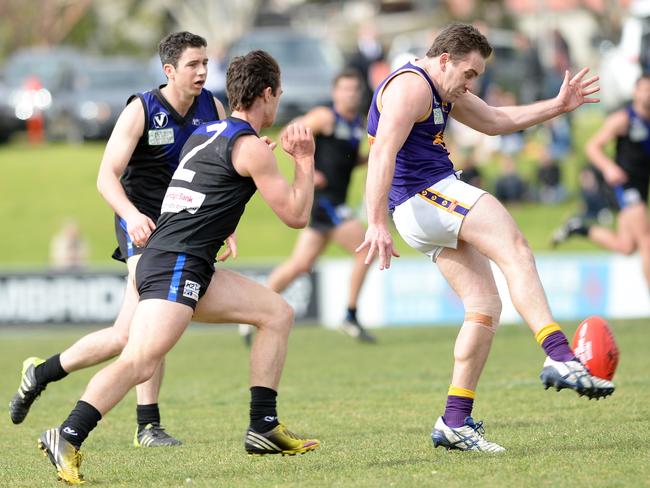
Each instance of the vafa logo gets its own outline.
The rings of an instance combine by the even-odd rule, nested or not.
[[[154,127],[159,129],[162,128],[166,127],[166,126],[168,122],[168,115],[164,112],[159,112],[153,115],[153,117]]]

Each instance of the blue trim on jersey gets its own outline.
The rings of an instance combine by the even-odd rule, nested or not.
[[[172,301],[177,301],[178,289],[180,282],[181,277],[186,258],[186,254],[182,253],[179,253],[175,264],[171,282],[170,285],[167,300]]]
[[[615,196],[616,199],[620,209],[622,210],[625,206],[624,198],[624,189],[622,185],[618,185],[613,188]]]
[[[225,121],[227,121],[227,127],[221,132],[220,136],[231,138],[244,130],[252,131],[255,135],[259,135],[257,133],[248,122],[237,118],[228,117]],[[215,120],[201,125],[194,131],[193,135],[212,135],[213,132],[207,132],[207,127],[215,123]]]
[[[318,203],[326,212],[330,218],[333,224],[337,226],[344,221],[337,215],[336,211],[336,207],[326,198],[319,198]]]
[[[134,253],[133,248],[133,243],[128,232],[126,222],[124,219],[120,218],[119,221],[120,226],[124,231],[126,240],[127,250],[127,258],[132,257]]]

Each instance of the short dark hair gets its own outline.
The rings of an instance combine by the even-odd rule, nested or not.
[[[232,59],[228,67],[226,77],[226,88],[229,104],[232,110],[245,110],[250,108],[258,97],[262,95],[263,91],[269,86],[275,96],[280,86],[280,69],[278,64],[272,56],[263,50],[254,50],[242,56],[238,56]]]
[[[179,59],[186,48],[194,47],[193,48],[207,47],[207,42],[203,37],[186,31],[168,34],[159,44],[159,55],[163,65],[170,64],[176,68]]]
[[[444,28],[436,37],[427,53],[427,57],[437,57],[444,53],[448,53],[452,60],[462,58],[473,51],[478,51],[485,60],[492,54],[492,48],[485,36],[477,29],[472,25],[460,23],[453,23]]]
[[[359,71],[355,68],[346,68],[338,73],[334,78],[332,82],[332,86],[336,86],[341,79],[355,79],[361,86],[362,82],[362,77]]]

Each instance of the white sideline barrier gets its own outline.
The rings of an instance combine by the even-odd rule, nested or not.
[[[600,315],[607,318],[650,317],[650,296],[641,268],[639,255],[627,257],[604,254],[557,254],[539,256],[535,260],[556,321],[581,320],[590,315]],[[445,281],[436,266],[424,256],[394,259],[389,270],[379,271],[374,263],[367,277],[358,305],[359,320],[370,327],[461,324],[464,315],[461,302]],[[318,299],[320,320],[327,327],[334,328],[340,324],[346,307],[349,277],[352,263],[351,259],[329,259],[320,261],[318,268]],[[501,323],[513,323],[522,321],[511,302],[504,277],[498,268],[492,265],[503,306]]]

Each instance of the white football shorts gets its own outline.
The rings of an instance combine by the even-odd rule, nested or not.
[[[425,254],[435,261],[442,250],[446,247],[456,249],[460,230],[464,217],[480,197],[487,192],[459,180],[455,175],[450,175],[427,189],[420,192],[396,207],[393,213],[393,219],[397,229],[403,239],[413,248]]]

